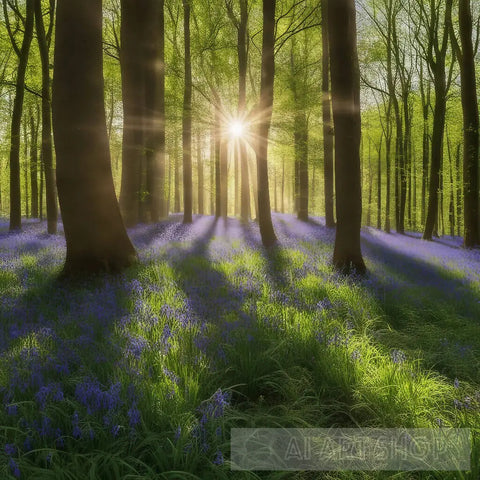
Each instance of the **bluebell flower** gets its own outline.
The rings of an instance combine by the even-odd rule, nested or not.
[[[5,447],[5,454],[9,456],[15,456],[17,452],[17,447],[14,445],[16,444],[6,444]]]
[[[18,465],[13,458],[10,458],[9,461],[9,465],[11,472],[16,478],[20,478],[21,474],[20,469]]]
[[[224,459],[223,454],[221,451],[217,451],[216,454],[215,458],[213,462],[216,465],[223,465],[224,463]]]

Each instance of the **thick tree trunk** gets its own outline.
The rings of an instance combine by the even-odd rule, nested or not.
[[[124,220],[128,227],[135,225],[140,221],[142,208],[140,204],[143,200],[142,190],[146,187],[142,184],[145,160],[144,149],[144,112],[145,102],[143,56],[143,41],[142,36],[144,25],[143,6],[136,0],[121,0],[121,62],[123,113],[122,177],[121,184],[120,204]]]
[[[42,10],[41,0],[35,0],[35,16],[36,30],[42,67],[42,133],[41,135],[42,141],[41,145],[43,161],[45,172],[46,202],[48,234],[54,234],[57,232],[57,222],[58,218],[53,159],[52,133],[50,91],[50,67],[49,48],[45,32]]]
[[[145,67],[145,118],[146,188],[148,195],[149,217],[152,222],[157,222],[162,218],[166,217],[165,194],[165,85],[164,44],[164,0],[150,0],[144,4],[145,11],[144,16],[145,20],[144,35]]]
[[[21,229],[21,200],[20,177],[20,134],[25,87],[25,78],[33,32],[34,22],[34,0],[27,0],[26,5],[25,26],[22,44],[18,55],[19,59],[15,89],[15,97],[13,107],[11,123],[10,168],[10,223],[9,230],[13,231]]]
[[[102,35],[102,0],[85,0],[78,2],[59,0],[57,11],[53,90],[53,120],[57,160],[57,174],[58,190],[67,246],[67,256],[63,272],[67,277],[82,273],[116,272],[132,264],[136,257],[135,251],[126,233],[115,194],[111,168],[104,103]]]
[[[361,216],[362,211],[361,198],[360,146],[361,130],[360,101],[360,76],[357,50],[355,1],[351,0],[329,0],[328,9],[328,26],[330,45],[333,114],[335,133],[335,155],[337,227],[333,260],[334,267],[345,273],[356,272],[360,274],[365,273],[366,269],[361,253],[360,240]]]
[[[459,0],[459,14],[460,36],[462,51],[460,62],[461,72],[463,118],[464,146],[464,166],[463,170],[464,198],[464,247],[471,248],[480,243],[479,218],[479,120],[478,98],[476,87],[476,81],[475,58],[472,40],[472,16],[470,0]]]
[[[268,247],[276,243],[276,236],[273,227],[271,213],[268,172],[268,149],[269,133],[273,106],[274,90],[275,63],[274,54],[275,32],[275,20],[276,0],[263,0],[263,33],[262,54],[261,81],[259,110],[261,117],[259,122],[257,147],[256,152],[257,162],[258,216],[260,230],[263,246]]]
[[[324,154],[324,188],[325,216],[326,226],[330,228],[335,226],[334,207],[334,177],[333,152],[334,134],[331,116],[330,79],[330,66],[329,43],[328,30],[327,26],[328,0],[321,0],[322,20],[322,103]]]
[[[193,188],[192,183],[192,156],[191,152],[192,136],[192,81],[190,24],[191,4],[190,0],[183,0],[184,18],[184,39],[185,65],[185,75],[184,96],[182,122],[183,171],[184,212],[183,223],[192,223],[193,196],[192,193]]]

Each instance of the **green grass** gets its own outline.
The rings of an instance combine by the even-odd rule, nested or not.
[[[78,441],[65,434],[65,447],[56,449],[50,442],[18,457],[22,478],[57,479],[275,479],[458,478],[479,479],[480,375],[480,327],[477,319],[458,315],[455,306],[443,301],[435,290],[423,292],[420,301],[407,289],[377,299],[368,282],[339,278],[324,261],[325,245],[305,243],[300,250],[283,247],[268,254],[237,245],[228,259],[214,259],[188,252],[189,244],[171,245],[158,252],[158,259],[130,270],[124,281],[138,279],[142,288],[129,296],[119,289],[118,301],[129,310],[141,312],[126,324],[112,318],[111,338],[104,338],[103,328],[94,333],[94,349],[82,357],[83,369],[58,380],[65,384],[65,400],[47,407],[48,415],[67,432],[73,411],[82,409],[72,397],[76,382],[85,374],[93,374],[105,384],[119,381],[123,387],[133,381],[141,393],[137,404],[143,418],[135,433],[128,433],[128,418],[124,410],[120,436],[112,438],[98,419],[84,415],[82,429],[95,431],[95,439]],[[356,473],[232,472],[228,463],[230,427],[436,427],[440,425],[472,428],[475,441],[472,472]],[[178,316],[165,313],[164,304],[176,312],[184,310],[193,288],[209,281],[209,297],[203,299],[208,308],[208,322],[183,324]],[[55,349],[55,343],[47,338],[33,335],[16,340],[0,361],[0,386],[9,381],[8,363],[27,348],[37,347],[41,357]],[[210,419],[203,434],[207,448],[191,434],[199,427],[201,408],[219,390],[230,392],[231,400],[223,415]],[[125,345],[127,334],[144,337],[148,345],[138,359],[119,356],[114,345]],[[78,338],[82,326],[62,321],[46,302],[42,313],[57,322],[56,333],[63,338]],[[6,443],[20,442],[24,437],[21,425],[12,424],[12,418],[0,413],[1,435]],[[88,303],[101,299],[105,281],[99,278],[92,286],[77,287],[72,295]],[[34,295],[46,300],[55,288],[52,271],[37,279]],[[21,281],[12,273],[0,272],[0,287],[5,296],[14,293]],[[16,402],[25,417],[34,417],[36,406],[27,394]],[[0,451],[0,478],[12,478],[7,456]],[[159,347],[166,324],[174,333],[167,351]],[[23,269],[37,271],[37,260],[31,255],[22,257]],[[395,364],[391,356],[394,349],[405,351],[406,360]],[[453,402],[469,396],[472,408],[456,408]],[[245,290],[237,308],[230,301],[235,291]],[[221,467],[213,463],[217,451],[222,451],[226,461]],[[322,310],[315,305],[326,298],[331,304]],[[209,244],[220,245],[224,241],[214,237]],[[172,261],[170,252],[175,250],[181,254]],[[96,353],[102,353],[104,362],[96,362]],[[464,352],[457,349],[463,345],[472,346]],[[453,386],[456,376],[460,380],[458,389]]]

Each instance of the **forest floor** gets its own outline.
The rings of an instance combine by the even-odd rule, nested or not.
[[[338,473],[232,472],[228,456],[231,427],[466,427],[474,430],[471,472],[432,472],[398,475],[394,478],[478,478],[480,469],[480,250],[462,250],[460,239],[447,237],[424,243],[417,234],[387,234],[371,228],[362,230],[362,245],[369,273],[365,278],[343,278],[330,267],[334,236],[319,217],[303,224],[290,215],[273,214],[280,246],[267,251],[261,247],[257,224],[242,225],[238,220],[195,217],[193,225],[183,225],[179,215],[159,224],[140,226],[128,231],[141,257],[138,265],[118,277],[98,277],[85,284],[65,285],[55,280],[64,260],[65,246],[63,235],[48,236],[44,223],[25,221],[23,233],[8,234],[8,223],[0,223],[0,478],[79,479],[163,478],[168,479],[392,478],[393,473]]]

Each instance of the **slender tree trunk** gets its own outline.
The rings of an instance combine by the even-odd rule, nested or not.
[[[422,155],[422,188],[421,211],[421,224],[425,226],[426,216],[426,207],[428,186],[429,166],[429,123],[430,101],[430,84],[427,85],[427,89],[426,93],[423,84],[423,64],[421,64],[420,76],[422,76],[420,80],[423,117],[423,132]]]
[[[372,204],[373,186],[373,178],[371,158],[371,140],[369,137],[368,154],[368,178],[369,182],[368,189],[368,196],[367,215],[366,222],[367,226],[371,226],[371,208]]]
[[[115,194],[110,161],[104,102],[102,37],[102,0],[85,0],[78,2],[59,0],[57,11],[53,90],[53,120],[57,160],[57,173],[58,189],[67,246],[67,256],[63,271],[64,275],[70,276],[85,272],[94,273],[102,271],[116,272],[132,264],[136,257],[135,251],[126,233]]]
[[[178,144],[178,140],[179,139],[175,138],[174,149],[174,177],[175,175],[174,184],[174,207],[175,213],[179,213],[181,211],[180,198],[180,160]]]
[[[295,150],[295,161],[298,166],[298,208],[297,215],[299,220],[308,221],[308,208],[309,190],[308,167],[308,125],[306,115],[304,111],[301,111],[296,113],[294,138]]]
[[[460,238],[461,234],[461,230],[462,208],[462,182],[461,159],[461,144],[458,144],[456,151],[456,197],[457,219],[457,234]]]
[[[220,214],[222,218],[226,219],[228,215],[228,146],[227,142],[225,138],[221,137],[220,146],[220,158],[219,162],[220,184]]]
[[[433,121],[431,160],[429,191],[429,198],[426,222],[423,237],[424,240],[432,240],[435,225],[435,221],[438,214],[441,169],[442,149],[446,111],[446,82],[445,65],[444,61],[438,61],[435,72],[435,105]]]
[[[258,202],[258,215],[260,231],[263,245],[267,247],[271,246],[276,243],[276,236],[273,227],[271,213],[268,172],[268,149],[269,133],[273,106],[274,88],[275,64],[274,52],[275,34],[275,20],[276,0],[263,0],[263,33],[261,79],[259,110],[262,115],[259,122],[257,148],[256,154],[257,160]]]
[[[387,109],[386,120],[387,124],[385,140],[386,160],[386,192],[385,199],[386,203],[385,208],[385,225],[384,229],[386,233],[390,233],[391,229],[391,150],[392,136],[391,115],[392,101],[390,97]]]
[[[360,239],[361,217],[362,210],[361,199],[360,145],[361,131],[360,100],[360,76],[357,49],[355,0],[329,0],[328,9],[328,26],[330,45],[333,114],[335,133],[335,163],[337,226],[333,262],[335,267],[345,273],[355,271],[361,275],[367,270],[361,254]]]
[[[46,36],[42,10],[41,0],[35,0],[35,21],[42,68],[42,141],[41,145],[43,162],[45,171],[46,203],[47,215],[47,226],[49,235],[57,233],[57,222],[58,218],[57,203],[55,184],[55,177],[53,161],[52,131],[51,114],[50,89],[50,67],[49,48]]]
[[[23,39],[20,51],[18,56],[19,60],[15,89],[15,97],[13,107],[11,123],[10,168],[10,231],[21,230],[21,201],[20,178],[20,134],[23,106],[25,87],[25,78],[31,44],[33,36],[34,18],[34,0],[26,0],[26,6],[25,23]]]
[[[329,229],[335,226],[334,210],[334,180],[333,147],[334,137],[333,126],[331,117],[330,78],[330,74],[329,41],[327,23],[327,18],[328,0],[321,0],[322,18],[322,104],[324,153],[324,188],[325,210],[325,217],[326,225]]]
[[[283,156],[282,161],[282,172],[281,191],[281,213],[285,213],[285,159]]]
[[[198,131],[197,138],[197,161],[198,183],[198,212],[201,216],[205,214],[204,201],[204,168],[202,156],[201,140],[201,136],[200,131]]]
[[[183,223],[192,223],[192,203],[193,199],[192,192],[192,162],[191,155],[192,133],[192,77],[190,37],[190,22],[191,4],[190,0],[183,0],[184,18],[185,78],[183,112],[182,123],[183,127],[182,132],[183,160],[183,180],[184,202],[184,214]]]
[[[30,172],[31,194],[31,214],[33,218],[38,218],[39,215],[38,210],[38,168],[38,124],[35,119],[33,112],[30,112],[30,134],[31,138],[30,159]]]
[[[377,229],[380,230],[382,223],[382,164],[382,150],[383,134],[380,139],[380,142],[378,150],[377,173]]]
[[[29,165],[28,164],[29,142],[28,135],[28,124],[27,117],[28,116],[24,115],[23,120],[24,147],[24,166],[23,170],[24,176],[24,184],[25,196],[24,194],[25,202],[25,214],[26,218],[30,218],[29,203],[28,176]]]
[[[215,127],[212,127],[210,131],[210,214],[215,216],[215,162]]]
[[[215,121],[214,119],[215,126],[215,214],[216,218],[220,218],[222,214],[222,193],[221,170],[221,145],[222,141],[221,139],[220,116],[219,108],[215,108]]]

